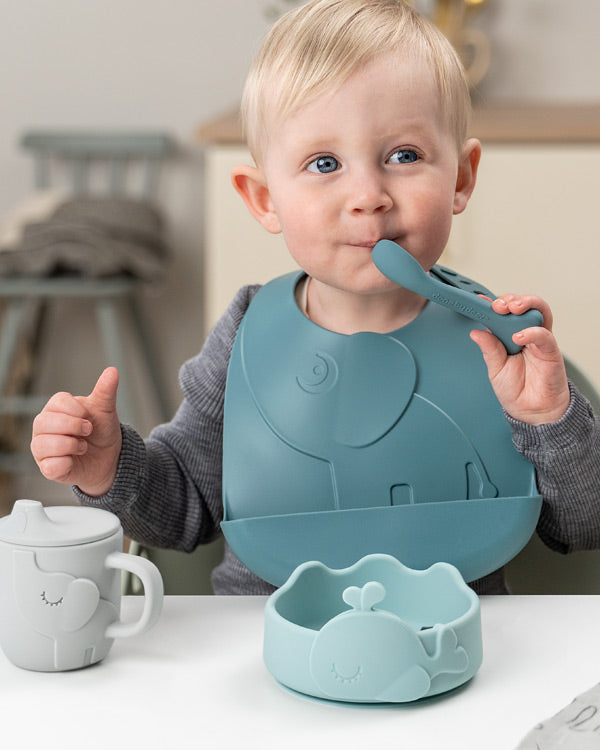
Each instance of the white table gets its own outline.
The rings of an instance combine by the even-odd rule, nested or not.
[[[484,660],[480,671],[469,684],[450,694],[414,704],[390,706],[361,706],[314,701],[289,691],[274,681],[262,663],[263,597],[177,597],[167,597],[158,626],[142,636],[116,642],[106,660],[93,667],[69,673],[36,673],[18,669],[0,653],[0,724],[3,747],[46,748],[149,748],[219,748],[344,749],[380,747],[416,750],[512,750],[533,725],[561,709],[576,696],[600,681],[600,596],[544,596],[482,597]],[[142,602],[134,597],[124,598],[123,619],[134,619]]]

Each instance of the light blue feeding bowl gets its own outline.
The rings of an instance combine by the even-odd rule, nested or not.
[[[426,570],[411,570],[390,555],[372,554],[345,569],[332,569],[319,562],[306,562],[296,569],[285,584],[268,598],[265,612],[264,661],[271,674],[286,687],[317,698],[360,703],[404,703],[445,692],[461,685],[473,677],[483,661],[479,599],[466,584],[457,569],[446,563],[436,563]]]

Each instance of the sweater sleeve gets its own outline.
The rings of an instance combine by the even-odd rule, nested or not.
[[[222,449],[224,397],[228,365],[237,330],[252,298],[259,286],[247,286],[239,291],[223,316],[211,331],[200,353],[181,367],[179,380],[183,393],[183,401],[171,422],[155,427],[145,441],[129,425],[121,425],[123,443],[115,482],[107,494],[100,497],[85,496],[76,486],[73,490],[83,504],[101,507],[114,513],[120,518],[126,535],[146,545],[191,551],[199,544],[210,541],[219,535],[223,515],[222,498]]]
[[[546,545],[552,549],[563,553],[600,548],[600,417],[595,417],[590,402],[570,383],[571,399],[568,410],[560,420],[554,423],[534,426],[519,422],[506,415],[513,432],[513,442],[518,451],[535,465],[539,491],[543,498],[543,505],[537,529],[539,535]]]

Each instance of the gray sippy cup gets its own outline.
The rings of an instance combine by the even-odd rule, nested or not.
[[[19,667],[40,671],[64,671],[88,666],[103,659],[110,649],[114,638],[136,635],[148,629],[157,621],[162,607],[163,583],[158,569],[147,559],[122,553],[123,532],[118,517],[101,509],[76,506],[45,507],[36,500],[17,500],[10,515],[0,519],[0,646],[9,660]],[[130,571],[141,580],[144,590],[143,611],[138,621],[127,623],[120,621],[121,570]]]

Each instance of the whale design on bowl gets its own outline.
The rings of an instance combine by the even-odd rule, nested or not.
[[[475,674],[482,662],[482,644],[479,599],[467,585],[457,569],[446,563],[437,563],[425,570],[412,570],[390,555],[372,554],[345,569],[332,569],[319,562],[308,562],[299,566],[284,585],[268,598],[265,613],[264,661],[271,674],[285,686],[314,697],[340,701],[368,703],[409,702],[448,691],[468,681]]]

